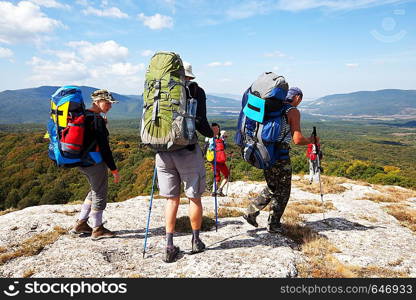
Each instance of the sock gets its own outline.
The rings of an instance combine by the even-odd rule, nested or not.
[[[81,211],[79,216],[79,220],[84,220],[88,219],[89,213],[90,215],[91,207],[91,203],[88,204],[84,203],[81,208]]]
[[[166,237],[167,247],[170,248],[174,247],[173,242],[173,233],[166,233]]]
[[[103,224],[102,223],[103,210],[99,210],[99,211],[92,210],[90,214],[90,218],[91,222],[93,228],[98,227]]]
[[[192,235],[193,240],[199,240],[199,236],[200,230],[193,230],[192,234],[193,236]]]

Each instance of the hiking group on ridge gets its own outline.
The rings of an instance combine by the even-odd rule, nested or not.
[[[145,75],[140,133],[142,143],[155,151],[155,176],[158,180],[159,195],[166,198],[165,214],[166,246],[163,261],[174,262],[180,250],[173,242],[176,219],[180,199],[181,187],[189,201],[189,216],[192,229],[191,253],[203,252],[206,247],[200,236],[203,212],[201,199],[206,187],[205,157],[211,164],[214,175],[212,196],[224,196],[223,189],[229,179],[230,171],[226,164],[226,132],[216,123],[209,124],[207,119],[206,96],[204,90],[197,84],[190,64],[182,61],[178,54],[171,52],[157,52],[151,59]],[[240,146],[242,158],[250,164],[263,170],[267,185],[257,198],[252,200],[243,218],[251,225],[258,227],[257,216],[270,203],[270,210],[267,227],[269,233],[282,233],[281,219],[290,196],[292,170],[289,153],[291,141],[298,145],[318,144],[319,140],[316,136],[306,137],[301,133],[299,105],[304,97],[300,88],[289,87],[284,77],[265,71],[244,93],[234,142]],[[56,91],[51,98],[51,117],[48,124],[49,156],[58,166],[75,167],[87,178],[91,188],[84,201],[72,232],[78,234],[89,234],[95,240],[116,235],[102,225],[103,213],[107,203],[108,173],[109,168],[116,184],[121,180],[109,144],[106,115],[116,101],[108,90],[96,90],[91,94],[92,106],[86,110],[79,87],[65,86]],[[198,142],[197,132],[206,137],[203,151]],[[224,178],[221,182],[221,173]]]

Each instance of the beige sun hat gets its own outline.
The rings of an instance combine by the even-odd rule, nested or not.
[[[192,70],[192,65],[189,63],[184,61],[183,64],[185,72],[185,76],[189,77],[193,79],[196,77],[193,73]]]
[[[104,89],[100,89],[93,92],[91,95],[92,102],[95,102],[103,100],[107,101],[113,104],[113,103],[117,103],[120,101],[115,100],[112,95],[109,91]]]

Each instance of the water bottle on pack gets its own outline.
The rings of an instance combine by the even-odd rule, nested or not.
[[[188,134],[188,138],[190,141],[193,137],[195,132],[195,121],[197,105],[197,101],[195,98],[191,98],[188,103],[187,110],[186,122],[187,126]]]

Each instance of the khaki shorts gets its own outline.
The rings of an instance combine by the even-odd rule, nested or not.
[[[188,198],[200,198],[205,190],[206,174],[203,155],[198,143],[195,148],[192,152],[187,149],[183,149],[171,152],[160,152],[156,154],[156,163],[159,192],[160,196],[171,198],[175,198],[180,196],[180,192],[181,180],[184,184],[184,189],[185,193]]]

